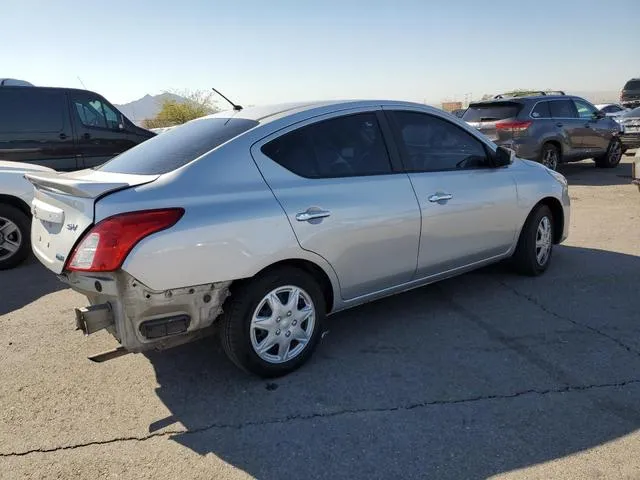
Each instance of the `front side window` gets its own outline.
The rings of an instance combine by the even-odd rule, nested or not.
[[[270,141],[261,148],[262,153],[293,173],[306,178],[330,178],[375,175],[392,173],[390,160],[375,113],[361,113],[330,119],[306,126]]]
[[[73,97],[73,103],[74,109],[77,113],[77,117],[85,127],[109,129],[115,130],[119,128],[118,114],[107,104],[98,98],[88,95],[78,94]]]
[[[554,118],[568,119],[569,118],[578,118],[577,112],[575,107],[573,101],[568,99],[566,100],[558,100],[550,101],[549,104],[551,115]]]
[[[393,113],[396,126],[400,134],[400,142],[404,157],[405,166],[408,170],[416,172],[426,172],[452,170],[480,168],[489,167],[490,163],[483,143],[468,132],[449,122],[432,115],[415,112],[398,111]]]
[[[574,100],[574,101],[579,117],[585,119],[593,119],[597,111],[597,109],[593,106],[587,102],[579,100]]]

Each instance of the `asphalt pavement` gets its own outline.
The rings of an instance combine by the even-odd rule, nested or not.
[[[0,274],[0,478],[271,479],[365,479],[422,478],[457,479],[640,478],[640,193],[631,183],[630,157],[614,170],[598,170],[588,161],[560,168],[569,180],[573,208],[569,241],[555,249],[550,270],[540,278],[519,277],[501,264],[336,315],[327,321],[327,332],[312,360],[298,372],[270,382],[245,375],[229,363],[213,337],[162,353],[128,355],[102,364],[91,363],[86,357],[117,346],[105,331],[87,338],[74,330],[73,307],[86,305],[84,298],[68,289],[33,259],[18,269]]]

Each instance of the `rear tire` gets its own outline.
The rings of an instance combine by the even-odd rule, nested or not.
[[[30,252],[30,217],[17,208],[10,205],[0,205],[0,270],[4,270],[13,268],[23,262]]]
[[[233,286],[231,295],[224,306],[220,332],[223,349],[232,362],[242,369],[265,378],[278,377],[292,372],[304,364],[312,356],[322,332],[322,325],[325,315],[325,301],[321,288],[311,275],[301,270],[291,267],[282,267]],[[293,302],[291,295],[298,291],[299,301]]]
[[[553,216],[550,209],[545,205],[538,205],[530,214],[521,232],[516,249],[512,258],[513,265],[519,273],[530,276],[536,276],[545,272],[549,265],[551,260],[553,250],[554,228]]]
[[[620,139],[615,136],[610,142],[610,143],[605,154],[599,157],[595,158],[596,167],[601,168],[615,168],[619,164],[622,157],[622,145]]]
[[[551,143],[544,144],[540,153],[539,162],[548,168],[555,171],[561,162],[561,155],[560,151],[557,146]]]

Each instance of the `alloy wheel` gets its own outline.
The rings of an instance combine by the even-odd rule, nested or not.
[[[608,156],[607,160],[610,165],[616,165],[620,162],[622,155],[622,144],[618,141],[614,141],[609,149]]]
[[[544,151],[542,159],[542,164],[548,168],[552,170],[556,170],[558,163],[558,155],[555,149],[549,148]]]
[[[250,337],[253,350],[263,360],[273,364],[284,363],[300,355],[305,349],[311,338],[314,328],[316,314],[314,305],[309,294],[299,287],[289,285],[274,289],[262,298],[253,314],[250,327]]]
[[[536,233],[536,242],[535,246],[537,263],[541,266],[545,265],[549,258],[552,246],[552,228],[550,219],[546,216],[543,216],[538,225]]]
[[[0,261],[7,260],[19,251],[23,240],[21,231],[15,223],[4,217],[0,217]]]

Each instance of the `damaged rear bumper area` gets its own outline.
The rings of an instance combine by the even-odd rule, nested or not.
[[[114,273],[100,274],[73,272],[61,275],[61,280],[88,298],[90,306],[76,309],[76,327],[87,335],[106,329],[122,344],[119,349],[97,356],[94,360],[101,361],[130,352],[140,352],[154,349],[159,350],[168,348],[197,339],[210,333],[210,328],[222,312],[222,306],[229,293],[230,282],[222,282],[161,291],[152,290],[122,270]]]

